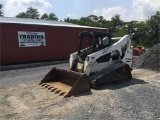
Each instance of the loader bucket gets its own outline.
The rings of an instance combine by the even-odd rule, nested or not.
[[[87,92],[89,92],[91,91],[90,87],[89,80],[88,76],[86,74],[72,71],[68,70],[66,70],[54,67],[42,80],[39,84],[47,88],[53,92],[54,91],[60,95],[62,95],[66,97],[70,96]]]

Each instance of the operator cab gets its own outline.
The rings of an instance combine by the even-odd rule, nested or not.
[[[90,31],[87,31],[79,33],[79,43],[78,54],[80,61],[84,61],[86,59],[87,55],[88,55],[103,49],[109,46],[111,46],[112,42],[111,41],[111,35],[110,37],[109,33],[104,32]]]

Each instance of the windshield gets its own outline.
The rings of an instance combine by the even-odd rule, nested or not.
[[[91,42],[90,38],[91,40],[90,36],[84,36],[82,40],[81,49],[86,49],[84,48],[90,47],[91,43]]]

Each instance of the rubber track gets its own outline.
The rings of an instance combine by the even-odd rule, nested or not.
[[[103,76],[111,73],[116,71],[120,68],[126,65],[125,63],[117,63],[113,65],[105,69],[104,69],[101,71],[94,74],[89,77],[90,82],[92,87],[94,88],[98,88],[98,86],[94,84],[96,83],[92,81],[99,81],[97,80],[103,77]],[[104,85],[105,84],[116,84],[121,83],[126,81],[130,81],[132,77],[131,73],[127,75],[131,77],[129,77],[130,79],[125,80],[127,79],[123,80],[119,80],[113,81],[115,80],[109,80],[105,81]]]

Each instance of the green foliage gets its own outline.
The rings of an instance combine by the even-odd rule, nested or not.
[[[100,16],[90,15],[87,17],[82,17],[79,19],[73,19],[67,18],[63,20],[66,22],[68,22],[81,25],[96,27],[108,28],[110,33],[113,37],[119,37],[127,34],[131,35],[132,41],[132,45],[135,46],[140,45],[146,47],[151,47],[154,45],[159,43],[160,41],[160,11],[157,11],[157,13],[149,18],[145,21],[140,21],[142,22],[135,21],[125,22],[120,19],[120,15],[118,14],[114,15],[111,19],[111,21],[109,21],[105,20],[103,16]]]
[[[3,5],[1,3],[0,6],[0,17],[3,17],[4,15],[3,9]]]
[[[136,41],[131,41],[131,46],[135,47],[139,45],[139,43],[138,45]]]
[[[43,19],[47,20],[48,19],[48,15],[49,14],[45,13],[41,16],[41,19]]]
[[[101,24],[106,21],[103,16],[99,16],[98,18],[98,22],[102,23]]]
[[[58,21],[58,18],[57,18],[55,13],[50,13],[48,17],[49,17],[49,21],[50,20]]]
[[[49,20],[58,21],[58,20],[57,16],[53,13],[50,13],[49,15],[46,13],[44,13],[41,17],[41,19]]]
[[[117,37],[123,36],[128,34],[128,31],[126,29],[122,28],[123,29],[119,29],[112,34],[112,36]]]
[[[29,18],[35,19],[39,19],[40,15],[38,10],[34,8],[30,7],[29,7],[26,12],[26,17]]]
[[[123,23],[124,22],[120,19],[120,15],[118,14],[114,15],[111,19],[111,22],[115,31],[120,28],[122,27]]]
[[[15,16],[18,18],[27,18],[26,15],[26,13],[24,12],[22,12],[17,15]]]
[[[34,7],[29,7],[26,12],[22,12],[15,16],[18,18],[27,18],[36,19],[40,19],[51,20],[58,21],[58,17],[54,14],[56,13],[50,13],[49,15],[46,13],[44,13],[40,18],[40,15],[38,9],[32,8]]]
[[[98,17],[95,15],[90,15],[86,18],[90,19],[90,21],[96,21],[94,22],[98,21]]]
[[[16,17],[21,18],[28,18],[35,19],[39,19],[40,15],[38,10],[32,7],[29,7],[26,12],[22,12],[17,15],[16,16]]]
[[[146,47],[151,47],[159,43],[160,43],[160,13],[159,11],[155,14],[157,15],[154,15],[149,18],[144,22],[140,22],[136,24],[139,34],[140,44]]]

